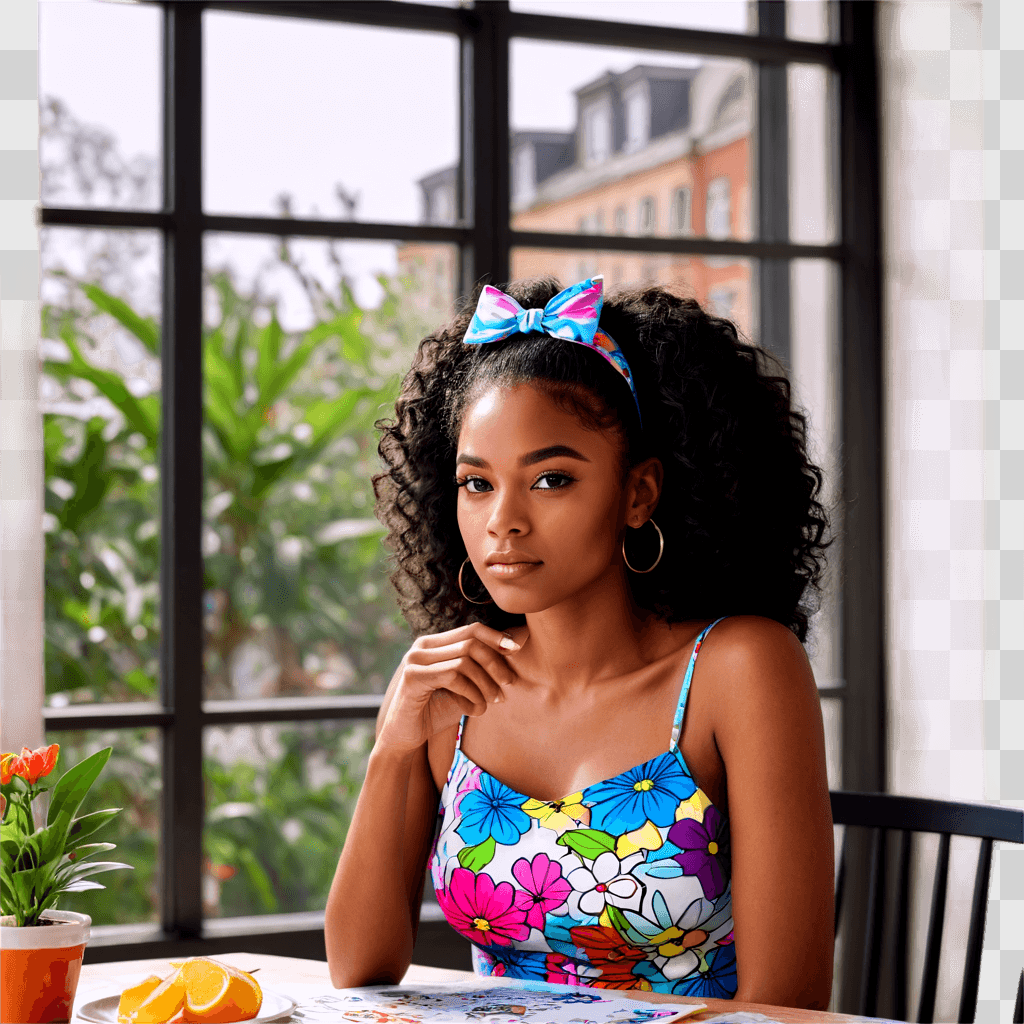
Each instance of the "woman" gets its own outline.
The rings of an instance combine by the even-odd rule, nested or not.
[[[791,408],[788,384],[768,355],[740,341],[733,325],[658,287],[603,300],[600,278],[563,291],[549,279],[483,289],[478,306],[422,342],[379,448],[387,470],[375,479],[378,507],[398,563],[392,581],[417,638],[397,669],[378,717],[376,744],[327,904],[325,945],[335,986],[400,981],[411,960],[426,868],[449,923],[472,941],[476,972],[619,989],[641,989],[823,1009],[831,996],[833,844],[819,697],[801,641],[823,566],[825,515],[817,499],[822,475],[806,458],[804,418]]]

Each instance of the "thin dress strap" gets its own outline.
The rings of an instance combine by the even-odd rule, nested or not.
[[[710,623],[699,635],[694,646],[681,689],[679,702],[676,709],[671,736],[670,750],[676,749],[683,721],[688,693],[691,682],[697,656],[704,639],[713,627],[728,616],[723,616]]]
[[[455,749],[456,753],[461,750],[461,744],[464,726],[466,722],[467,715],[462,715],[459,724]]]

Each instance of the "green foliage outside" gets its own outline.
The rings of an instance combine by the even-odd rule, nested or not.
[[[207,699],[382,691],[410,639],[387,587],[382,531],[372,516],[371,477],[377,466],[374,420],[390,410],[414,344],[438,313],[419,309],[412,279],[381,280],[387,298],[375,311],[360,310],[343,280],[337,296],[316,295],[317,323],[297,335],[283,331],[272,302],[240,291],[227,271],[208,279],[208,325],[204,332],[204,691]],[[159,360],[160,327],[94,283],[81,283],[85,303],[44,306],[43,336],[64,343],[59,356],[51,343],[43,371],[62,386],[65,399],[44,415],[46,500],[46,686],[50,702],[157,700],[159,696],[159,506],[160,391],[144,394],[126,372],[97,357],[104,333],[113,328],[134,337],[144,360]],[[363,726],[305,728],[283,724],[262,753],[253,726],[242,742],[207,736],[206,904],[210,915],[322,909],[363,772],[372,734]],[[107,890],[68,900],[99,924],[156,919],[160,738],[153,730],[48,735],[76,760],[101,740],[116,750],[89,803],[127,808],[110,838],[135,871],[120,873]],[[82,415],[100,399],[110,403],[97,415]],[[294,267],[283,245],[281,263]]]

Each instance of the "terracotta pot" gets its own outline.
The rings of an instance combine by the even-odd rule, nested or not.
[[[0,918],[0,1023],[5,1024],[53,1024],[70,1020],[85,947],[89,937],[91,918],[87,915],[67,911],[47,910],[41,917],[57,924],[17,927],[12,916]]]

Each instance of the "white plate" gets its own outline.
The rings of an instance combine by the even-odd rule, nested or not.
[[[91,1000],[76,1011],[75,1017],[93,1024],[117,1024],[117,1013],[120,1000],[120,991],[115,994]],[[251,1024],[273,1021],[289,1016],[297,1005],[296,1001],[282,993],[263,988],[263,1002],[259,1014],[250,1020]]]

